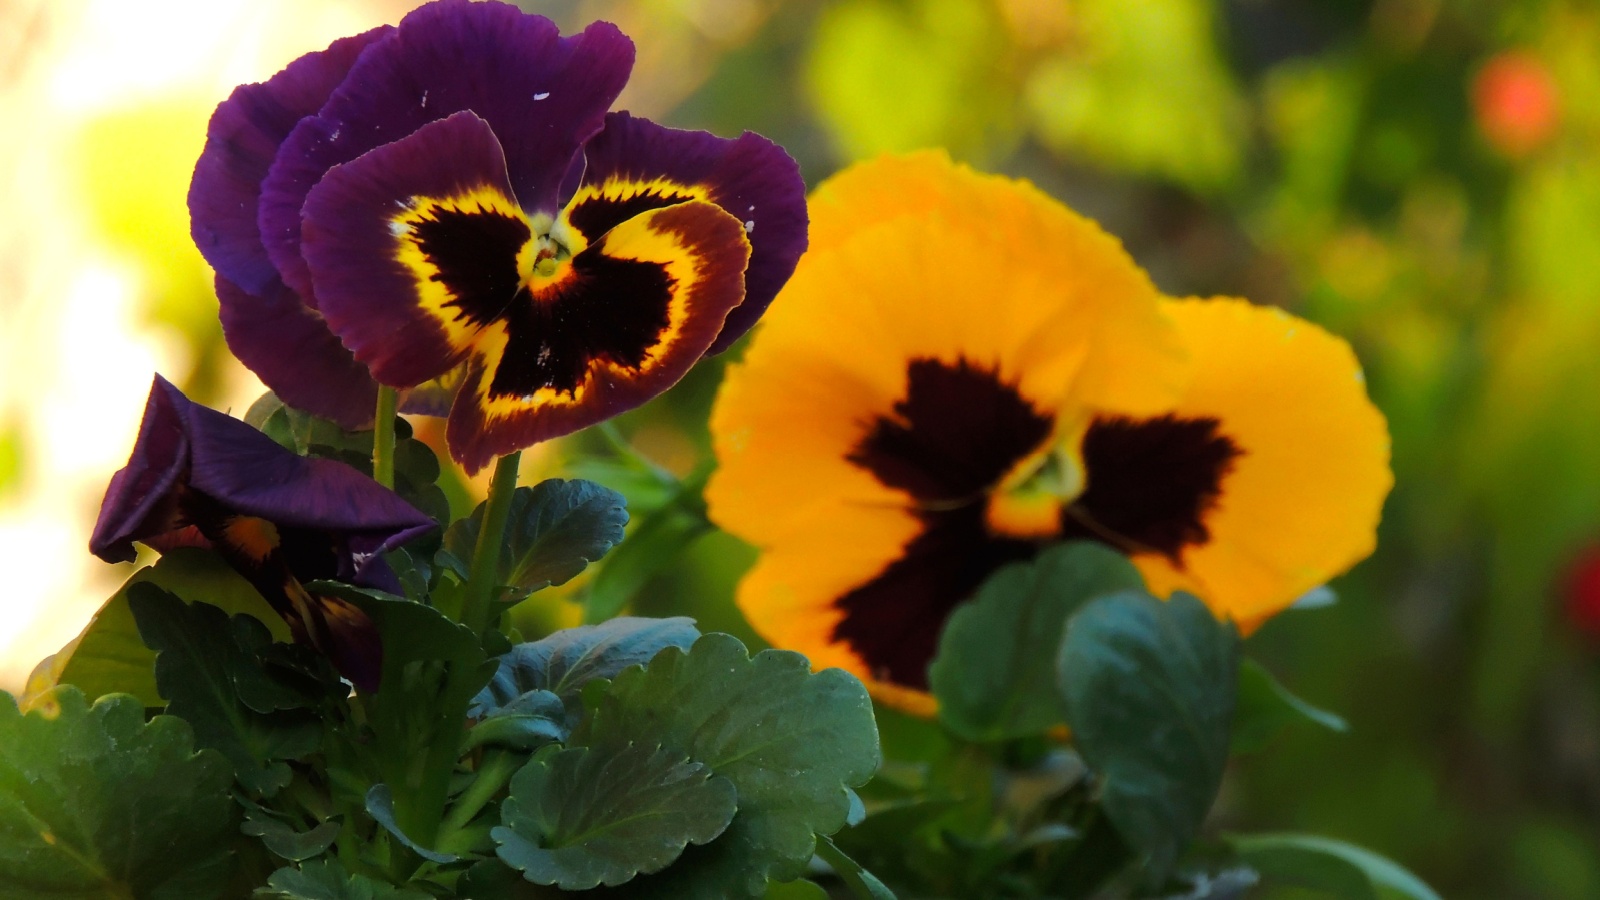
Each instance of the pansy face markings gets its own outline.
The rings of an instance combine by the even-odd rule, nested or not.
[[[1182,417],[1170,414],[1151,418],[1107,417],[1094,420],[1084,437],[1081,451],[1088,482],[1085,491],[1067,508],[1062,530],[1065,537],[1099,540],[1129,554],[1158,554],[1182,570],[1184,550],[1205,545],[1211,537],[1205,518],[1218,504],[1226,479],[1245,453],[1217,417]]]
[[[481,328],[498,319],[517,294],[535,265],[529,254],[536,252],[533,225],[517,204],[493,188],[485,187],[445,198],[409,197],[396,203],[400,210],[390,220],[390,231],[395,240],[395,259],[414,274],[418,306],[440,323],[450,346],[465,352]]]
[[[904,493],[921,530],[879,574],[834,600],[842,615],[834,629],[834,638],[850,645],[878,679],[921,690],[927,688],[927,671],[945,620],[985,579],[1004,564],[1032,558],[1041,545],[1038,541],[994,533],[985,523],[986,496],[1017,464],[1046,446],[1054,429],[1054,417],[1041,411],[995,369],[961,358],[953,363],[922,357],[908,363],[905,395],[873,422],[847,458],[887,487]]]
[[[494,455],[601,420],[678,381],[715,336],[727,314],[742,298],[742,273],[751,253],[741,225],[713,203],[691,199],[636,214],[586,245],[570,237],[583,250],[558,264],[550,276],[531,285],[475,340],[469,378],[453,405],[447,436],[458,459],[470,467],[481,465]]]
[[[561,217],[588,241],[595,241],[617,225],[642,213],[692,200],[711,200],[710,193],[705,185],[680,183],[666,178],[640,179],[613,177],[597,183],[584,185],[567,205]]]

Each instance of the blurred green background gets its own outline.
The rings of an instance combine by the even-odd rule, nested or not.
[[[852,0],[836,3],[751,0],[632,0],[522,3],[573,28],[595,18],[613,19],[640,44],[640,63],[623,105],[681,127],[760,131],[789,148],[813,185],[854,158],[935,145],[980,168],[1026,177],[1118,234],[1167,294],[1235,294],[1308,316],[1353,341],[1392,429],[1397,486],[1387,505],[1378,553],[1336,584],[1339,605],[1277,618],[1247,645],[1296,692],[1350,719],[1349,735],[1296,731],[1234,766],[1213,820],[1220,829],[1317,831],[1370,846],[1409,865],[1449,898],[1600,898],[1600,618],[1573,585],[1575,567],[1600,544],[1600,5],[1576,2],[1162,0]],[[213,94],[195,103],[192,89],[183,102],[127,107],[85,125],[78,166],[101,237],[147,267],[142,314],[191,346],[185,383],[201,399],[242,409],[199,257],[186,245],[182,193]],[[646,614],[685,612],[751,639],[729,597],[752,552],[669,507],[658,484],[613,455],[619,437],[679,476],[706,462],[705,420],[721,369],[714,362],[613,429],[546,448],[530,476],[566,470],[626,488],[635,503],[634,533],[657,541],[667,565],[623,573],[601,586]],[[0,501],[21,491],[30,466],[24,416],[0,417]],[[577,607],[557,597],[520,614],[526,630],[574,620]],[[349,3],[372,21],[396,21],[406,4]],[[950,234],[951,266],[962,266],[962,234]]]

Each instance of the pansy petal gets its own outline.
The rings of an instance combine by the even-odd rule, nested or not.
[[[127,466],[112,477],[91,539],[90,550],[108,562],[131,559],[132,542],[159,539],[175,524],[161,513],[180,490],[201,494],[230,515],[255,517],[282,528],[342,534],[351,550],[328,573],[366,584],[369,576],[388,584],[380,555],[437,527],[433,520],[378,483],[341,462],[298,457],[246,423],[190,401],[173,385],[156,375],[138,439]]]
[[[521,296],[477,338],[467,380],[455,399],[446,431],[452,456],[472,472],[497,456],[585,427],[640,404],[676,383],[715,340],[729,311],[740,302],[750,250],[743,224],[712,203],[696,200],[639,214],[611,230],[564,265],[551,281]]]
[[[192,237],[202,254],[218,273],[250,294],[264,295],[274,292],[278,274],[261,243],[256,214],[261,185],[282,143],[301,119],[315,114],[346,76],[360,54],[373,43],[390,35],[395,29],[383,25],[362,34],[337,40],[326,49],[301,56],[265,83],[242,85],[217,107],[209,123],[206,144],[195,169],[188,196]]]
[[[158,374],[150,391],[135,446],[127,465],[113,475],[103,499],[89,545],[93,554],[108,562],[131,562],[137,557],[133,542],[166,530],[165,524],[151,522],[188,468],[190,449],[183,412],[190,401]]]
[[[605,129],[585,146],[586,169],[582,186],[567,207],[564,217],[590,242],[637,213],[689,199],[710,200],[744,223],[753,250],[745,279],[745,300],[731,313],[710,352],[721,352],[754,324],[792,273],[807,244],[807,219],[804,183],[797,164],[780,146],[748,131],[736,139],[723,139],[706,132],[672,129],[620,112],[607,115]]]
[[[507,182],[504,154],[489,124],[471,112],[462,112],[420,128],[416,133],[333,169],[312,191],[305,204],[303,253],[310,267],[328,326],[380,382],[407,388],[440,376],[460,362],[484,325],[495,319],[516,294],[520,286],[519,258],[534,235]]]
[[[357,429],[371,424],[378,387],[365,367],[360,364],[329,330],[321,316],[306,305],[274,275],[264,293],[255,296],[219,274],[215,280],[222,326],[230,350],[288,405],[332,420],[346,428]]]
[[[1231,299],[1172,301],[1164,304],[1194,352],[1194,381],[1171,415],[1181,420],[1215,420],[1215,430],[1241,451],[1220,481],[1215,500],[1200,519],[1208,539],[1183,548],[1177,562],[1160,553],[1133,556],[1152,588],[1163,594],[1179,588],[1197,593],[1216,611],[1248,630],[1371,553],[1382,505],[1393,481],[1389,465],[1390,443],[1383,415],[1367,399],[1361,367],[1347,343],[1315,325],[1278,310]]]
[[[827,250],[897,220],[935,223],[946,232],[940,243],[947,261],[940,270],[970,273],[974,288],[994,270],[1020,257],[1042,275],[1040,296],[1061,295],[1076,303],[1078,320],[1094,324],[1088,359],[1073,386],[1074,403],[1105,410],[1154,413],[1165,408],[1180,394],[1186,375],[1181,341],[1153,302],[1157,293],[1147,274],[1132,260],[1117,239],[1025,181],[982,173],[952,161],[944,151],[924,151],[901,156],[886,156],[847,168],[817,188],[810,199],[810,240],[812,252]],[[992,257],[990,246],[1012,246],[1008,257]],[[980,315],[987,304],[966,300]]]
[[[395,36],[363,55],[317,115],[302,120],[284,143],[262,189],[259,223],[269,257],[288,283],[315,304],[310,273],[300,255],[301,212],[310,191],[328,169],[417,131],[429,123],[468,109],[489,122],[505,150],[513,188],[528,210],[554,215],[564,174],[584,143],[603,127],[604,114],[624,86],[633,62],[633,44],[611,24],[597,21],[575,36],[562,38],[553,22],[502,3],[447,0],[423,6],[404,17]]]

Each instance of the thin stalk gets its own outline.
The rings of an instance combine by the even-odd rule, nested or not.
[[[520,451],[501,457],[497,462],[490,488],[464,595],[460,621],[476,634],[485,634],[490,622],[504,533],[517,480]]]
[[[374,423],[373,478],[385,487],[393,490],[394,484],[395,431],[394,424],[397,408],[397,391],[392,387],[380,384]]]
[[[441,841],[448,841],[451,836],[469,825],[476,816],[509,782],[513,774],[520,768],[522,761],[517,755],[503,750],[492,750],[486,753],[473,781],[463,792],[445,820],[441,829]]]

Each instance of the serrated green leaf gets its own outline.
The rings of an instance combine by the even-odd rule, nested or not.
[[[245,835],[259,838],[270,852],[290,862],[300,862],[320,855],[333,845],[341,829],[341,823],[337,821],[322,822],[307,831],[300,831],[260,808],[247,809],[241,830]]]
[[[105,696],[91,708],[78,689],[65,685],[44,696],[35,711],[24,717],[8,694],[0,703],[0,900],[135,898],[154,900],[199,900],[220,896],[231,874],[230,836],[236,833],[237,810],[227,791],[232,777],[226,760],[213,751],[195,752],[190,726],[173,716],[157,716],[146,724],[142,702],[128,695]]]
[[[156,679],[159,692],[166,699],[169,712],[186,720],[194,729],[197,746],[219,750],[233,765],[237,780],[247,791],[270,797],[288,783],[291,774],[283,761],[303,758],[320,746],[321,728],[318,717],[305,708],[315,704],[310,697],[295,705],[283,700],[293,687],[272,681],[256,655],[270,643],[265,626],[249,616],[230,617],[222,610],[204,603],[187,604],[152,584],[139,584],[129,590],[129,605],[145,644],[157,652]],[[246,694],[255,700],[255,706],[282,711],[260,712],[244,701]]]
[[[703,846],[691,847],[666,871],[630,883],[642,896],[751,897],[761,895],[768,880],[786,881],[802,876],[815,848],[815,834],[830,834],[843,826],[851,808],[846,788],[863,784],[878,766],[879,750],[871,703],[860,681],[835,668],[812,674],[804,657],[790,651],[766,650],[751,658],[742,644],[726,634],[701,636],[687,651],[669,646],[643,668],[627,668],[610,684],[593,683],[583,696],[590,713],[571,740],[577,746],[644,744],[678,751],[732,782],[738,791],[738,813],[721,837]]]
[[[485,716],[468,734],[468,749],[488,744],[528,752],[550,743],[565,742],[577,719],[569,716],[568,709],[560,697],[550,691],[532,690],[490,710],[480,706],[468,714]]]
[[[549,479],[531,487],[518,487],[513,495],[504,540],[497,583],[532,591],[567,582],[621,541],[628,518],[625,501],[621,494],[589,481]],[[484,503],[467,518],[454,523],[446,532],[443,548],[461,560],[472,560],[483,519]]]
[[[437,863],[453,863],[458,857],[453,854],[435,851],[418,844],[403,831],[397,822],[395,813],[393,792],[387,784],[378,784],[371,787],[365,796],[365,809],[374,820],[405,846],[426,860]]]
[[[688,844],[703,844],[721,835],[738,809],[735,785],[677,751],[632,743],[619,746],[577,747],[538,754],[513,777],[509,796],[500,809],[504,824],[492,830],[499,857],[531,882],[575,890],[625,883],[637,875],[658,871],[677,859]]]
[[[957,608],[946,623],[929,675],[942,722],[958,735],[973,741],[998,741],[1041,734],[1063,721],[1061,706],[1053,687],[1056,656],[1068,618],[1077,608],[1096,596],[1144,587],[1138,571],[1123,555],[1096,543],[1072,542],[1047,549],[1031,562],[1008,565],[984,582],[970,601]]]
[[[1217,793],[1227,758],[1238,674],[1238,636],[1232,625],[1219,622],[1198,599],[1180,592],[1165,603],[1142,592],[1124,592],[1092,600],[1069,621],[1058,659],[1058,683],[1075,744],[1085,762],[1101,777],[1100,794],[1103,811],[1130,846],[1140,853],[1151,878],[1163,878],[1197,832]]]
[[[700,636],[692,619],[681,617],[662,619],[621,617],[601,623],[564,629],[536,642],[522,643],[500,658],[498,669],[486,688],[474,700],[473,716],[492,716],[531,692],[548,692],[560,698],[567,708],[566,728],[575,727],[582,711],[581,692],[584,685],[596,679],[612,679],[629,666],[646,664],[669,645],[686,650]]]
[[[338,863],[329,860],[304,864],[299,868],[286,868],[275,871],[268,879],[268,886],[257,890],[254,896],[260,900],[432,900],[430,895],[422,892],[397,888],[391,885],[375,881],[363,875],[347,873]]]
[[[194,548],[177,548],[163,555],[154,565],[140,569],[103,605],[81,634],[55,657],[56,677],[41,689],[57,683],[77,685],[90,698],[112,693],[132,693],[148,707],[158,708],[164,705],[155,682],[155,652],[144,646],[128,604],[128,592],[135,584],[154,584],[186,601],[207,603],[233,614],[244,614],[263,622],[275,640],[288,641],[291,635],[284,621],[246,580],[210,551]]]
[[[1379,889],[1396,892],[1410,900],[1441,900],[1440,896],[1412,873],[1398,864],[1365,848],[1322,836],[1279,833],[1232,837],[1228,840],[1242,860],[1269,879],[1323,890],[1343,900],[1370,900],[1379,896]],[[1360,876],[1359,880],[1351,877],[1352,872]]]
[[[1348,731],[1348,725],[1341,717],[1313,706],[1291,693],[1264,668],[1254,661],[1247,658],[1240,663],[1237,705],[1230,748],[1234,754],[1250,753],[1262,748],[1283,729],[1298,723],[1309,723],[1340,733]]]
[[[471,698],[481,690],[495,670],[495,662],[488,660],[478,636],[432,607],[378,591],[329,582],[313,582],[307,590],[339,596],[359,606],[375,622],[385,651],[379,691],[364,701],[373,735],[372,756],[391,792],[393,819],[400,833],[424,834],[430,823],[437,826],[438,809],[427,809],[418,798],[424,781],[418,759],[459,750],[460,721],[440,714],[441,709],[465,711]]]

